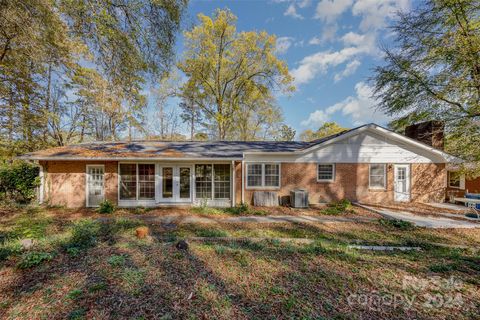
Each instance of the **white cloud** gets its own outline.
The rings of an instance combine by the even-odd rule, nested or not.
[[[310,6],[312,1],[310,0],[302,0],[298,2],[299,9],[300,8],[305,8],[309,6]]]
[[[396,12],[400,10],[405,10],[409,8],[410,4],[410,0],[357,0],[352,8],[352,14],[355,16],[361,16],[362,19],[359,26],[362,31],[375,30],[385,27],[386,20],[393,18]]]
[[[354,32],[348,32],[340,38],[345,46],[354,46],[360,49],[362,52],[374,55],[378,53],[377,40],[377,36],[376,32],[371,32],[363,34],[359,34]]]
[[[303,19],[303,16],[298,13],[297,13],[295,4],[293,3],[291,3],[288,7],[286,11],[284,12],[284,16],[289,16],[296,19]]]
[[[310,39],[308,43],[311,45],[317,45],[321,44],[321,41],[319,37],[315,36],[314,37]]]
[[[292,45],[294,40],[294,38],[292,37],[280,37],[276,39],[276,52],[279,54],[285,54]]]
[[[321,0],[318,4],[316,8],[315,18],[316,18],[328,23],[332,23],[353,4],[353,0]]]
[[[335,40],[336,38],[336,34],[338,27],[339,26],[335,23],[336,24],[326,24],[326,25],[322,27],[322,32],[320,36],[315,36],[309,40],[309,44],[312,45],[318,45],[327,43]]]
[[[376,101],[372,98],[373,88],[364,82],[360,82],[355,85],[356,96],[350,96],[340,102],[337,103],[324,109],[317,110],[311,113],[307,119],[301,122],[302,125],[317,128],[325,122],[330,120],[335,113],[339,113],[345,117],[350,117],[352,124],[357,125],[373,122],[382,124],[389,120],[388,116],[376,109]]]
[[[291,71],[292,76],[295,78],[295,84],[298,85],[307,83],[314,79],[318,75],[327,73],[331,67],[333,68],[343,64],[363,54],[372,54],[372,46],[362,44],[358,46],[353,45],[346,47],[338,51],[321,51],[305,57],[300,61],[299,66]]]
[[[354,74],[357,69],[361,64],[361,63],[359,60],[355,59],[347,64],[345,68],[342,72],[335,74],[334,79],[335,82],[337,82],[344,78],[345,78],[353,74]]]

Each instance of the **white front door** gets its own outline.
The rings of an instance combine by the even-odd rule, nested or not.
[[[406,202],[410,201],[410,166],[407,164],[395,164],[394,167],[394,200],[400,202]]]
[[[192,198],[192,167],[189,165],[160,165],[159,176],[160,176],[159,191],[159,202],[191,202]]]
[[[87,165],[87,185],[86,183],[87,188],[86,193],[87,193],[86,202],[87,207],[97,207],[104,199],[104,165]]]

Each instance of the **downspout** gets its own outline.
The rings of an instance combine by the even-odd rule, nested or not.
[[[39,204],[43,204],[44,202],[44,196],[45,180],[44,169],[42,165],[39,165],[40,170],[39,171],[40,182],[39,191]]]
[[[242,168],[241,173],[242,182],[241,186],[242,185],[241,195],[242,201],[242,205],[245,201],[244,196],[244,188],[245,190],[244,186],[245,182],[244,175],[244,160],[242,160],[241,165]]]
[[[232,167],[233,171],[232,176],[233,177],[232,180],[233,181],[232,186],[232,201],[231,206],[234,207],[236,206],[235,195],[236,197],[236,191],[235,187],[236,183],[236,173],[235,162],[236,161],[232,160]]]

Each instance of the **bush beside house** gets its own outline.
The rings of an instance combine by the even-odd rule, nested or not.
[[[21,203],[27,203],[33,200],[36,196],[36,188],[40,185],[39,170],[37,166],[24,162],[17,162],[12,164],[0,166],[0,201],[13,201]]]

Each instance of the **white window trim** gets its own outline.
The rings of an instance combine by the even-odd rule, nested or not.
[[[117,196],[118,203],[125,203],[129,202],[134,203],[138,203],[138,205],[145,204],[149,204],[156,201],[156,190],[155,191],[155,195],[153,199],[139,199],[139,175],[138,164],[154,164],[155,190],[157,183],[156,179],[157,173],[157,167],[155,162],[118,162],[117,172],[117,192],[118,198]],[[123,164],[136,164],[136,195],[135,199],[121,199],[120,194],[121,183],[121,178],[120,165]]]
[[[369,166],[369,176],[368,174],[369,180],[369,189],[376,190],[386,190],[387,188],[387,178],[386,180],[387,174],[387,169],[386,164],[378,163],[370,163]],[[372,186],[371,183],[371,166],[373,165],[383,165],[384,169],[384,173],[383,177],[384,183],[384,187]]]
[[[229,163],[219,162],[221,163],[212,163],[198,162],[193,165],[193,171],[194,177],[193,181],[194,189],[194,199],[204,200],[203,199],[214,201],[222,201],[226,200],[230,201],[233,197],[232,192],[232,187],[235,183],[234,179],[232,177],[232,171],[231,171],[233,166]],[[196,165],[211,165],[212,167],[211,193],[211,197],[209,198],[197,198],[196,195]],[[230,198],[215,198],[215,171],[214,166],[217,165],[229,165],[230,167]]]
[[[316,171],[317,177],[317,182],[334,182],[336,177],[336,168],[335,163],[317,163],[317,173]],[[319,166],[322,165],[332,165],[332,179],[319,179]]]
[[[245,168],[246,166],[245,173],[246,185],[246,189],[252,190],[255,189],[275,190],[280,189],[281,185],[281,163],[277,162],[247,162]],[[265,186],[265,165],[278,165],[278,172],[279,170],[278,177],[278,186]],[[250,165],[258,165],[259,163],[262,167],[261,174],[261,186],[250,186],[248,183],[248,169]]]
[[[86,207],[93,207],[89,205],[88,197],[89,199],[89,188],[88,184],[89,172],[89,168],[92,167],[97,167],[97,168],[101,167],[103,170],[103,188],[102,193],[103,191],[103,196],[104,200],[106,199],[105,196],[105,187],[106,189],[105,182],[105,165],[103,164],[87,164],[86,166],[85,185],[85,199]]]
[[[457,189],[462,190],[466,189],[465,188],[465,176],[464,174],[460,174],[459,179],[459,186],[454,186],[450,185],[450,173],[454,173],[457,171],[447,171],[447,183],[449,188]]]

